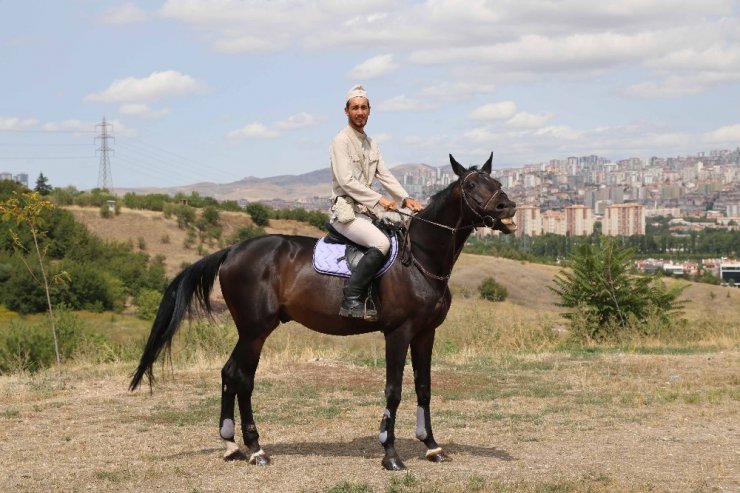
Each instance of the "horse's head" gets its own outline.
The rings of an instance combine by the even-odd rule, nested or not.
[[[516,210],[516,204],[503,192],[501,183],[490,176],[492,164],[492,154],[481,168],[472,167],[468,169],[460,164],[450,154],[450,161],[454,172],[459,178],[459,191],[462,202],[467,209],[475,226],[487,226],[507,234],[513,233],[518,228],[512,219]]]

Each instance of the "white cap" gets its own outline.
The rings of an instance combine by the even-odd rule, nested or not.
[[[368,96],[366,91],[362,85],[356,85],[351,88],[347,94],[347,101],[355,97],[362,97],[369,100]]]

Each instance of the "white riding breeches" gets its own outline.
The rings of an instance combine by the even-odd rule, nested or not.
[[[381,251],[386,256],[390,249],[390,242],[387,236],[375,226],[367,216],[357,213],[355,219],[346,223],[342,223],[335,221],[331,224],[338,232],[359,245],[370,248],[371,247],[376,248]]]

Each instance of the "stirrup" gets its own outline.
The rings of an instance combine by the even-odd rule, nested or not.
[[[359,299],[343,300],[339,312],[340,316],[352,318],[360,318],[369,321],[377,321],[378,317],[378,313],[374,303],[370,299],[370,305],[373,307],[368,307],[368,301],[371,297],[366,297],[363,304]],[[348,307],[344,304],[349,304],[352,305]]]

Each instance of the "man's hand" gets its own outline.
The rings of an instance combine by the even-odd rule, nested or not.
[[[378,202],[378,204],[386,210],[396,210],[397,206],[396,202],[385,197],[381,197]]]
[[[404,199],[402,206],[407,208],[413,211],[414,212],[418,212],[422,210],[423,208],[422,204],[418,201],[412,198],[408,197]]]

